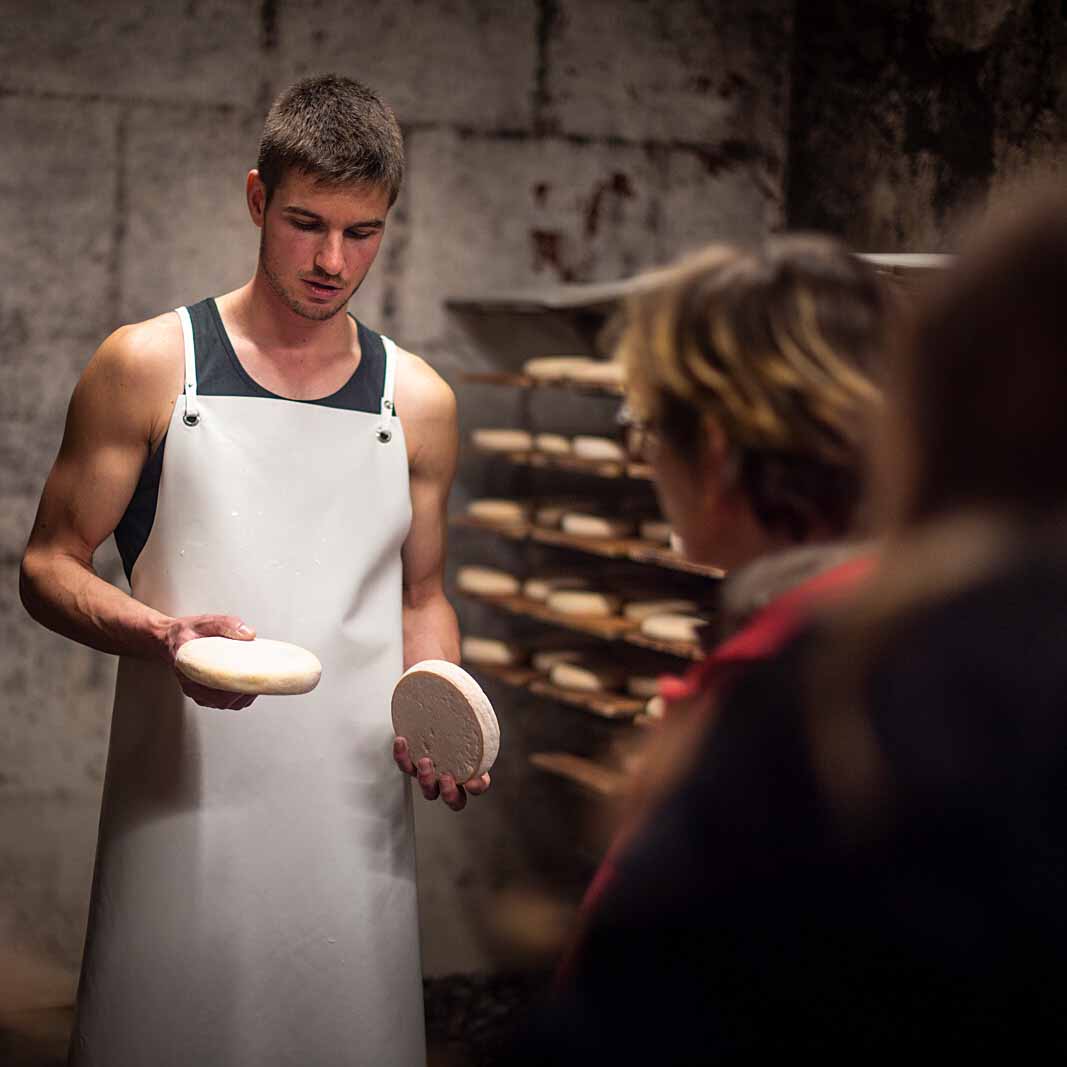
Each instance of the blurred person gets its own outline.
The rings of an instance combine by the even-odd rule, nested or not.
[[[653,287],[632,299],[625,312],[615,354],[624,364],[627,399],[624,414],[651,466],[661,507],[686,558],[727,568],[714,626],[708,628],[709,653],[683,678],[662,680],[670,725],[646,758],[637,804],[649,808],[656,793],[683,774],[687,755],[720,697],[748,666],[771,655],[821,602],[841,595],[868,574],[873,557],[862,541],[868,438],[880,401],[879,377],[892,307],[891,296],[874,272],[836,240],[816,235],[777,236],[756,248],[714,245],[654,278]],[[583,926],[613,876],[616,859],[634,827],[630,818],[592,881],[583,906]],[[584,939],[580,934],[561,967],[564,976],[574,967]]]
[[[425,1059],[411,792],[397,769],[418,777],[423,794],[458,809],[490,784],[486,775],[463,785],[411,761],[404,739],[392,738],[389,695],[404,667],[424,658],[458,659],[457,619],[442,590],[446,505],[458,454],[454,395],[431,367],[345,312],[374,262],[404,173],[401,131],[393,113],[371,90],[349,79],[326,75],[300,80],[273,102],[244,192],[261,245],[251,280],[232,292],[115,331],[96,352],[73,393],[60,452],[44,488],[20,574],[23,602],[36,619],[65,636],[120,657],[90,913],[71,1054],[73,1064],[419,1064]],[[310,647],[324,663],[322,683],[296,703],[265,702],[196,684],[176,671],[176,654],[188,640],[211,635],[249,641],[256,631]],[[92,568],[94,550],[113,532],[130,582],[131,596],[103,581]]]
[[[1017,1062],[1067,1051],[1067,998],[1061,977],[1067,956],[1067,654],[1067,482],[1059,458],[1067,444],[1067,197],[1060,192],[986,234],[925,301],[896,365],[884,443],[883,490],[890,533],[876,573],[828,618],[802,628],[777,656],[745,672],[721,702],[713,724],[699,735],[688,768],[635,832],[593,917],[572,979],[525,1036],[523,1048],[562,1064],[596,1055],[611,1062],[710,1063],[778,1055],[830,1058],[999,1058]]]

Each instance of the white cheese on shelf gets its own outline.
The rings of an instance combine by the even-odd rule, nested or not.
[[[519,593],[522,584],[515,576],[499,569],[477,566],[464,566],[459,568],[456,579],[458,588],[462,591],[486,596],[513,596]]]

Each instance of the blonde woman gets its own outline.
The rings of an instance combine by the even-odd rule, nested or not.
[[[598,1043],[602,1062],[715,1063],[818,1056],[821,1062],[1030,1062],[1067,1051],[1067,917],[1067,478],[1061,461],[1067,442],[1067,199],[1062,194],[1000,230],[972,253],[922,309],[891,393],[886,470],[892,530],[875,575],[828,621],[806,630],[774,659],[751,669],[731,688],[680,777],[628,845],[590,926],[580,967],[525,1045],[557,1063],[575,1062]]]

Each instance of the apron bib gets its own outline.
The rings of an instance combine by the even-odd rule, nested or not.
[[[182,307],[187,380],[168,427],[154,523],[130,577],[134,597],[170,615],[237,614],[264,636],[306,646],[323,661],[322,681],[310,695],[261,697],[244,712],[200,708],[185,696],[164,664],[124,658],[120,661],[90,913],[71,1063],[104,1067],[422,1065],[425,1053],[410,787],[391,760],[390,692],[403,669],[400,554],[411,517],[404,435],[392,403],[397,351],[384,337],[386,372],[379,411],[350,410],[260,395],[198,395],[194,331]]]

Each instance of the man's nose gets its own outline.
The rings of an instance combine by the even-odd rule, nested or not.
[[[343,234],[327,235],[323,241],[315,257],[315,266],[321,272],[332,276],[342,274],[344,262],[343,257]]]

